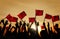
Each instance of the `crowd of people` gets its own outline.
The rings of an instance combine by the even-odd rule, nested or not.
[[[38,33],[35,32],[37,31],[35,31],[28,26],[32,26],[30,24],[25,22],[24,20],[22,25],[22,21],[18,22],[16,21],[15,27],[11,25],[11,22],[7,28],[6,27],[7,23],[8,25],[8,20],[5,21],[5,23],[3,19],[2,21],[1,19],[0,24],[3,23],[3,29],[1,25],[0,27],[0,39],[60,39],[60,28],[57,27],[60,25],[56,24],[55,25],[54,27],[55,31],[53,33],[52,28],[51,29],[48,21],[48,26],[47,27],[49,28],[46,28],[45,22],[43,22],[44,28],[46,29],[42,30],[41,29],[40,35],[39,37]],[[28,28],[28,32],[26,29],[26,25]],[[39,25],[38,22],[37,25]],[[11,26],[12,26],[12,27],[11,28]],[[48,31],[48,32],[47,33],[47,31]]]

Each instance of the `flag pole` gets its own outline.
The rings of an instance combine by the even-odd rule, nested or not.
[[[43,21],[44,23],[45,21],[46,13]]]
[[[52,18],[53,27],[54,25],[53,19]]]
[[[35,20],[36,30],[36,34],[38,34],[38,26],[36,24],[36,11],[35,13]]]
[[[44,23],[45,21],[45,16],[43,21]]]

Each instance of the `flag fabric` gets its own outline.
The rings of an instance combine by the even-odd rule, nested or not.
[[[30,17],[29,20],[29,22],[34,22],[35,21],[35,17]]]
[[[41,26],[41,29],[45,29],[44,26]]]
[[[51,19],[53,17],[51,15],[47,14],[45,16],[46,19]]]
[[[6,16],[7,19],[11,22],[16,22],[18,18],[14,17],[9,14],[9,15]]]
[[[18,19],[19,18],[13,17],[11,18],[11,22],[16,22]]]
[[[25,11],[22,12],[17,15],[20,19],[23,19],[26,15]]]
[[[9,14],[5,17],[10,21],[11,21],[12,16]]]
[[[52,21],[54,22],[59,20],[59,16],[57,14],[56,16],[52,16]]]
[[[43,10],[36,10],[36,16],[39,16],[43,15]]]

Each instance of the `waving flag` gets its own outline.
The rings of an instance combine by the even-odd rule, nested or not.
[[[35,21],[35,17],[30,17],[29,20],[29,22],[34,22]]]
[[[47,14],[45,16],[46,19],[51,19],[53,17],[51,15]]]
[[[16,22],[18,19],[19,18],[13,17],[11,18],[11,22]]]
[[[56,16],[52,16],[52,21],[54,22],[59,20],[59,16],[58,15]]]
[[[5,17],[11,22],[16,22],[18,18],[14,17],[9,14]]]
[[[45,25],[41,26],[41,29],[45,29],[44,26]]]
[[[36,16],[39,16],[43,15],[43,10],[36,10]]]
[[[26,15],[25,11],[22,12],[17,15],[20,19],[23,19]]]
[[[10,21],[11,21],[12,16],[9,14],[5,17]]]

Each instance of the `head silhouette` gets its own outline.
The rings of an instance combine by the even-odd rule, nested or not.
[[[58,28],[58,24],[55,24],[55,28]]]

